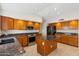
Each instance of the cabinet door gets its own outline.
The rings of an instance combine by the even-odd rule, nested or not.
[[[62,23],[56,23],[56,28],[57,30],[61,30],[62,28]]]
[[[17,30],[25,30],[26,28],[26,22],[22,20],[17,20],[19,19],[15,20],[14,21],[14,29]]]
[[[56,34],[57,40],[57,42],[61,42],[61,34]]]
[[[2,30],[13,30],[13,19],[11,18],[2,16]]]
[[[78,44],[78,37],[76,36],[70,36],[69,39],[69,44],[73,46],[76,46],[77,48]]]
[[[34,29],[36,30],[40,30],[40,24],[38,23],[34,23]]]
[[[69,24],[69,28],[72,29],[78,29],[78,21],[76,20],[72,20],[74,21],[70,21]]]
[[[28,45],[28,38],[25,34],[22,39],[23,39],[23,45],[24,47]]]
[[[28,45],[28,37],[25,35],[19,35],[15,38],[17,38],[22,47],[24,47]]]
[[[63,37],[62,35],[62,42],[66,44],[68,44],[68,36],[64,35]]]

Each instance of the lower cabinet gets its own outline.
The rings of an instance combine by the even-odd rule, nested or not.
[[[68,40],[70,39],[68,36],[64,35],[60,38],[62,39],[62,43],[68,44]]]
[[[76,35],[70,35],[60,34],[58,35],[59,34],[55,35],[58,37],[57,43],[58,42],[66,44],[73,46],[78,47],[78,36]]]
[[[19,35],[15,38],[17,38],[22,47],[24,47],[28,45],[28,37],[25,35]]]
[[[78,40],[77,36],[69,36],[68,43],[70,45],[78,47]]]

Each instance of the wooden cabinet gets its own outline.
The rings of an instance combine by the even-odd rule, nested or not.
[[[34,26],[34,23],[30,21],[28,21],[27,24],[27,26]]]
[[[48,25],[55,25],[57,30],[69,29],[70,30],[74,29],[78,29],[78,22],[79,22],[76,18],[75,20],[71,20],[62,22],[52,23]]]
[[[62,43],[67,44],[68,44],[68,40],[69,40],[68,36],[67,36],[63,34],[62,38],[61,36],[62,42]]]
[[[41,35],[37,35],[39,36],[36,36],[37,50],[37,52],[44,56],[48,55],[49,54],[57,48],[57,44],[56,40],[44,40]]]
[[[2,16],[2,30],[12,30],[13,28],[13,19],[9,17]]]
[[[40,23],[33,22],[29,21],[31,22],[27,22],[27,26],[33,26],[34,30],[40,30]]]
[[[37,49],[38,53],[39,53],[44,56],[48,55],[49,54],[57,48],[57,44],[55,40],[47,40],[39,39],[41,40],[37,39],[39,42],[37,44]],[[43,43],[44,43],[44,44],[43,45]]]
[[[66,22],[61,22],[62,24],[62,29],[61,30],[65,29],[69,29],[69,21],[64,21]]]
[[[26,30],[27,28],[27,26],[33,26],[34,28],[34,30],[39,30],[40,28],[40,23],[35,22],[27,21],[16,19],[15,19],[8,17],[4,16],[0,16],[0,31],[1,29],[4,30],[14,30],[12,29],[17,30]]]
[[[60,34],[56,34],[57,38],[58,38],[57,41],[58,42],[70,45],[78,47],[78,36],[76,35],[70,35]]]
[[[15,38],[17,38],[22,47],[24,47],[28,45],[28,37],[25,35],[19,35]]]
[[[70,45],[78,47],[78,37],[76,36],[69,36],[68,43]]]
[[[14,29],[17,30],[25,30],[26,28],[26,22],[25,21],[16,19],[15,21],[14,19]]]
[[[57,40],[57,42],[63,43],[64,41],[64,37],[65,39],[64,34],[56,34]],[[62,39],[62,37],[63,37],[63,38]],[[66,39],[65,40],[66,42]]]
[[[72,29],[78,29],[78,20],[73,20],[69,22],[69,28]]]
[[[38,23],[34,23],[34,29],[36,30],[40,30],[40,24]]]
[[[57,42],[61,42],[61,34],[56,34]]]
[[[61,30],[62,28],[62,23],[56,23],[56,28],[57,30]]]

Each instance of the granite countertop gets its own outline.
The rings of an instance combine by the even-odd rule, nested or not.
[[[16,37],[18,35],[25,35],[36,34],[40,32],[37,30],[38,31],[34,30],[7,30],[9,31],[5,31],[2,33],[6,35],[0,37],[1,38],[12,37]]]
[[[57,32],[64,33],[76,34],[79,34],[78,31],[79,30],[57,30]]]
[[[2,33],[7,34],[23,34],[28,33],[26,34],[31,33],[39,33],[39,30],[9,30],[5,31],[2,31]]]

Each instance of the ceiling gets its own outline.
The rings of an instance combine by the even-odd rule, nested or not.
[[[78,14],[79,10],[79,4],[77,3],[68,3],[70,4],[66,3],[1,3],[0,5],[0,9],[3,13],[3,11],[8,12],[13,14],[17,14],[20,15],[21,13],[21,17],[23,15],[30,15],[28,16],[32,15],[36,16],[43,17],[46,19],[50,19],[51,21],[51,19],[64,18],[79,18],[78,15],[79,17],[79,12]]]

